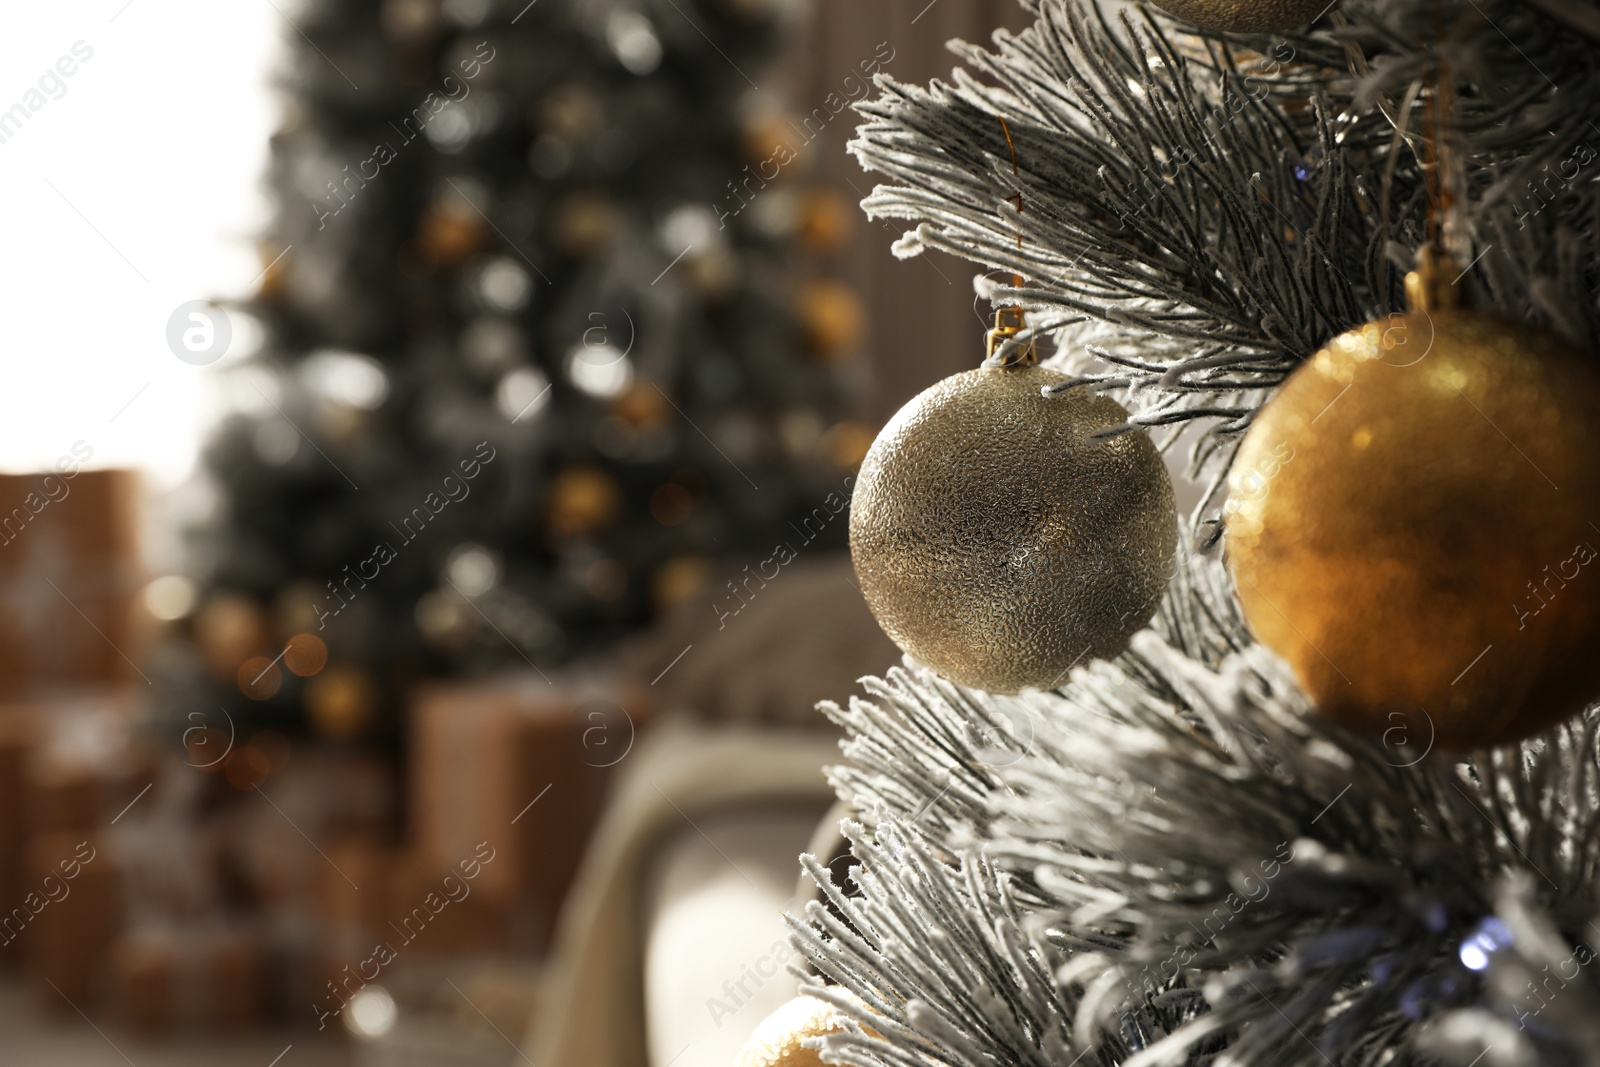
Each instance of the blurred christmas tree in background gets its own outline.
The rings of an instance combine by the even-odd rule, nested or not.
[[[843,523],[818,532],[803,521],[861,459],[872,431],[849,417],[860,390],[845,370],[863,320],[858,299],[826,273],[848,230],[850,210],[791,166],[778,106],[751,81],[782,41],[791,16],[777,0],[554,1],[511,5],[479,0],[332,0],[296,14],[285,121],[275,138],[270,179],[275,205],[259,292],[245,309],[266,327],[260,352],[224,372],[234,406],[204,456],[220,500],[213,520],[193,533],[192,556],[201,592],[189,653],[171,658],[172,715],[219,705],[236,720],[339,739],[393,735],[397,700],[410,679],[515,666],[545,671],[600,649],[708,585],[716,557],[770,547],[796,530],[838,547]]]

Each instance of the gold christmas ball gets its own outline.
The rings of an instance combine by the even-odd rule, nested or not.
[[[419,217],[415,238],[418,251],[432,265],[447,268],[457,267],[466,262],[487,243],[490,231],[482,217],[465,200],[443,200],[430,205]]]
[[[306,685],[304,700],[310,724],[318,736],[335,741],[351,740],[364,732],[374,717],[379,699],[378,686],[363,668],[349,664],[335,664],[320,673]]]
[[[835,190],[825,187],[816,187],[805,192],[801,197],[798,236],[808,252],[818,256],[829,256],[840,252],[847,246],[853,234],[855,219],[855,206]]]
[[[665,424],[674,413],[665,393],[652,382],[637,382],[608,405],[611,413],[638,429],[648,429]]]
[[[391,37],[409,44],[422,44],[436,33],[440,22],[440,12],[437,5],[429,0],[385,0],[381,10],[381,20],[383,27]]]
[[[843,1027],[834,1008],[820,999],[802,995],[793,999],[775,1011],[759,1024],[739,1056],[736,1067],[823,1067],[817,1050],[802,1047],[803,1040],[842,1031]]]
[[[413,614],[414,622],[418,630],[430,644],[439,649],[454,650],[465,646],[472,636],[477,620],[470,601],[454,590],[434,589],[423,595],[416,603]]]
[[[667,612],[686,601],[705,588],[711,577],[711,562],[706,557],[692,554],[684,554],[670,558],[655,571],[651,580],[651,594],[652,602],[658,612]]]
[[[882,430],[862,463],[851,506],[850,547],[862,592],[882,628],[904,651],[953,681],[994,693],[1056,686],[1073,665],[1116,655],[1151,617],[1168,582],[1178,531],[1168,472],[1148,436],[1139,429],[1101,440],[1092,435],[1125,422],[1129,413],[1113,400],[1078,388],[1048,399],[1040,390],[1067,380],[1057,371],[1031,366],[967,371],[940,381],[905,405]]]
[[[810,283],[802,288],[797,301],[797,312],[802,333],[813,356],[825,362],[836,362],[851,354],[862,338],[866,325],[866,310],[853,289],[837,281],[822,279]]]
[[[843,420],[829,428],[823,433],[818,443],[817,453],[831,465],[842,470],[852,470],[858,468],[864,460],[876,436],[869,426],[854,420]]]
[[[614,478],[601,468],[590,466],[574,466],[563,469],[553,479],[549,491],[547,521],[551,536],[560,541],[593,536],[605,531],[615,522],[623,506],[622,490]]]
[[[712,302],[727,296],[741,277],[742,266],[739,257],[730,249],[724,246],[714,246],[703,249],[697,249],[684,257],[685,277],[694,292]]]
[[[1335,339],[1293,374],[1257,417],[1234,461],[1226,510],[1227,552],[1240,601],[1258,638],[1286,658],[1322,714],[1376,737],[1403,728],[1419,751],[1430,742],[1447,751],[1508,742],[1533,734],[1600,696],[1600,565],[1591,566],[1600,538],[1600,438],[1600,378],[1567,343],[1533,328],[1470,311],[1441,307],[1368,323]]]
[[[236,678],[239,690],[250,699],[260,701],[268,700],[278,692],[282,682],[282,672],[274,661],[264,656],[256,656],[245,660],[239,667]]]
[[[256,254],[263,266],[256,292],[257,298],[264,301],[271,301],[284,294],[287,284],[289,267],[292,257],[286,254],[289,249],[280,247],[274,242],[259,242]]]
[[[1294,29],[1310,23],[1330,7],[1328,0],[1163,0],[1156,6],[1169,14],[1207,29],[1228,32],[1251,33],[1279,32]]]
[[[741,132],[741,149],[747,161],[755,167],[763,163],[776,163],[780,166],[796,155],[792,146],[795,141],[793,130],[801,128],[797,118],[779,111],[765,109],[751,112],[745,120]],[[783,161],[775,158],[787,152]]]
[[[580,258],[597,256],[610,247],[622,230],[623,218],[614,201],[602,193],[591,191],[578,191],[569,194],[556,206],[551,223],[553,241],[563,253]]]
[[[587,87],[576,83],[563,83],[552,89],[538,104],[538,124],[541,131],[550,135],[574,141],[589,139],[605,120],[604,101]]]
[[[212,595],[203,606],[195,621],[195,636],[209,667],[222,678],[236,674],[241,661],[267,647],[269,641],[267,621],[263,610],[253,598],[239,593],[221,592]]]
[[[324,641],[313,633],[303,632],[291,637],[285,646],[282,658],[283,665],[292,673],[301,677],[310,677],[319,673],[328,661],[328,650]]]

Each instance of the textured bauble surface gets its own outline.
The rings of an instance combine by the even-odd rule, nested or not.
[[[799,996],[788,1002],[761,1022],[740,1054],[737,1067],[823,1067],[818,1051],[801,1047],[805,1039],[839,1031],[841,1027],[834,1009],[823,1001],[807,996]]]
[[[1171,574],[1178,530],[1171,483],[1157,450],[1142,429],[1098,440],[1094,433],[1125,423],[1128,412],[1113,400],[1079,388],[1049,399],[1039,392],[1066,379],[1053,369],[1027,367],[971,370],[943,380],[913,399],[884,427],[861,466],[851,506],[850,541],[860,587],[882,628],[903,650],[955,682],[998,693],[1059,685],[1072,665],[1115,655],[1151,617]]]
[[[1170,14],[1204,28],[1226,32],[1259,33],[1286,31],[1307,25],[1330,7],[1328,0],[1162,0],[1156,6]]]
[[[1444,750],[1496,744],[1528,736],[1600,696],[1600,563],[1594,562],[1600,531],[1600,378],[1566,343],[1529,327],[1469,311],[1444,310],[1396,316],[1341,335],[1295,372],[1257,417],[1234,461],[1227,512],[1227,553],[1240,599],[1257,637],[1286,658],[1323,713],[1377,737],[1403,723],[1419,746],[1428,731]]]

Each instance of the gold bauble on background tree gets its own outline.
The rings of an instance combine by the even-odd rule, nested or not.
[[[1240,600],[1257,637],[1288,660],[1321,713],[1375,737],[1401,721],[1412,728],[1425,716],[1440,748],[1457,750],[1514,741],[1537,732],[1600,697],[1600,565],[1594,561],[1600,544],[1600,374],[1562,340],[1524,324],[1465,310],[1447,279],[1455,270],[1428,261],[1407,279],[1411,310],[1357,328],[1335,339],[1293,374],[1257,417],[1234,461],[1226,510],[1227,554]]]
[[[819,1052],[803,1046],[804,1040],[843,1031],[844,1025],[837,1010],[821,999],[803,994],[794,998],[776,1010],[759,1024],[740,1054],[736,1067],[824,1067]],[[859,1006],[864,1006],[859,998],[843,990],[835,990]],[[868,1036],[878,1036],[870,1027],[863,1027]]]
[[[1334,5],[1327,0],[1159,0],[1158,9],[1207,29],[1227,32],[1262,33],[1286,31],[1307,25]]]
[[[1059,372],[1033,365],[1031,344],[1013,365],[987,366],[948,377],[908,402],[881,431],[861,466],[850,510],[850,545],[860,588],[881,627],[904,651],[954,682],[998,693],[1059,685],[1073,665],[1116,655],[1152,615],[1170,577],[1177,537],[1176,513],[1169,476],[1153,443],[1141,428],[1106,437],[1096,435],[1125,425],[1129,413],[1116,402],[1082,388],[1047,397],[1043,391],[1069,380]],[[1014,323],[991,330],[991,347],[1018,333]]]

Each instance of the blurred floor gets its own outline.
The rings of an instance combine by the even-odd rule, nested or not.
[[[0,981],[0,1067],[193,1067],[348,1067],[355,1061],[348,1043],[306,1031],[261,1031],[248,1036],[196,1038],[181,1042],[144,1040],[111,1031],[99,1033],[80,1016],[44,1016],[34,1008],[29,991],[18,977],[8,976]]]

